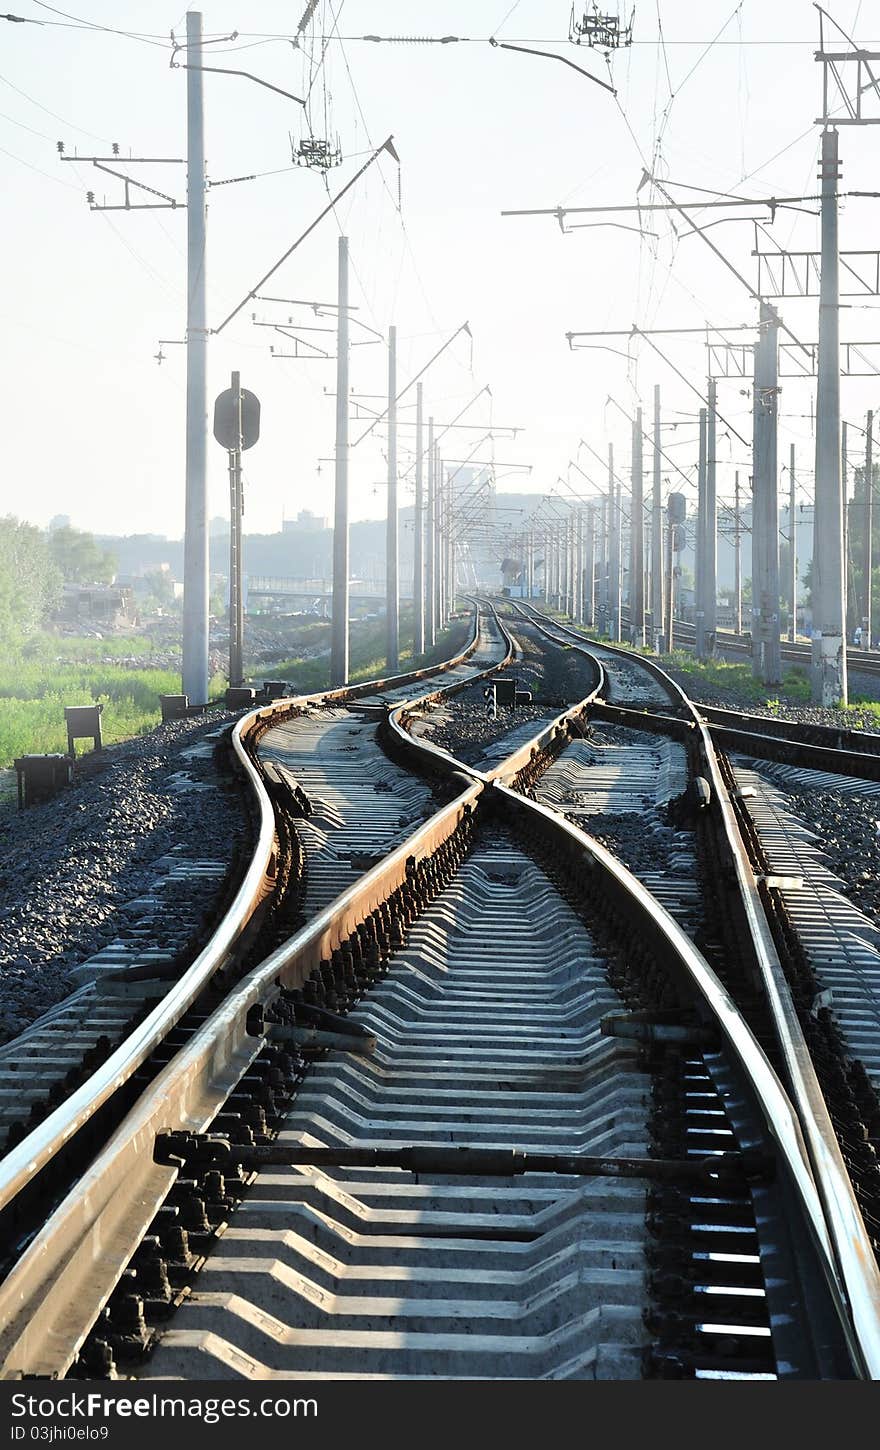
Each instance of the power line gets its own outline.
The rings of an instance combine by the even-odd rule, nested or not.
[[[74,130],[95,140],[100,140],[112,144],[106,137],[99,136],[67,120],[45,106],[19,87],[14,84],[1,74],[0,81],[42,111]]]
[[[55,22],[39,22],[46,25],[55,25],[59,28],[79,28],[112,34],[150,44],[157,45],[164,49],[169,48],[169,41],[163,37],[152,33],[132,32],[106,26],[62,11],[42,0],[31,0],[40,8],[61,16],[68,22],[73,22],[73,25],[62,26]]]

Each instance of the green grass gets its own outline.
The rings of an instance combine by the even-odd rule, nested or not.
[[[0,659],[0,769],[9,768],[16,757],[32,753],[64,753],[67,748],[64,706],[103,703],[101,722],[105,745],[146,733],[161,722],[159,695],[180,693],[181,684],[178,670],[142,667],[126,662],[149,654],[155,647],[148,638],[57,638],[46,634],[30,640],[14,658]],[[371,620],[351,625],[351,679],[357,681],[380,677],[385,673],[385,620]],[[414,661],[405,639],[412,622],[404,614],[401,623],[400,673],[439,661],[461,650],[469,634],[470,620],[456,621],[438,637],[436,648]],[[329,687],[329,656],[314,659],[292,659],[272,667],[273,676],[288,678],[298,693],[315,693]],[[221,696],[226,686],[225,675],[216,675],[209,684],[209,698]],[[327,625],[306,626],[306,639],[330,639]],[[91,749],[91,741],[82,741],[77,749]]]
[[[28,662],[41,662],[45,664],[61,659],[81,663],[135,658],[148,655],[156,649],[155,642],[145,636],[114,637],[97,639],[90,637],[62,637],[46,634],[40,634],[25,642],[20,652],[21,659]]]
[[[672,669],[690,678],[699,691],[734,690],[752,702],[778,709],[781,704],[809,703],[811,696],[809,676],[805,669],[798,667],[784,670],[781,686],[769,687],[753,677],[751,664],[730,662],[722,660],[697,661],[687,652],[675,650],[670,654],[658,657],[662,668]]]
[[[353,621],[350,627],[350,681],[356,682],[383,677],[386,672],[385,653],[386,636],[384,619],[359,622]],[[439,634],[434,649],[414,658],[407,635],[412,629],[411,611],[403,610],[401,616],[401,643],[398,673],[405,673],[448,658],[462,649],[470,635],[470,618],[454,622]],[[295,692],[305,694],[317,693],[330,687],[330,665],[329,654],[313,659],[292,658],[272,666],[275,676],[289,680]]]
[[[858,699],[856,700],[851,700],[847,705],[839,707],[844,713],[854,711],[865,712],[875,716],[880,724],[880,701],[865,699]]]
[[[41,650],[41,658],[5,660],[0,664],[0,768],[8,767],[17,756],[29,753],[64,752],[67,748],[64,706],[103,703],[101,722],[103,738],[106,745],[147,732],[161,721],[159,694],[180,692],[180,676],[176,670],[164,670],[109,663],[69,662],[96,645],[100,649],[111,642],[122,659],[135,653],[132,645],[149,647],[149,641],[52,640],[65,659],[52,659]],[[216,675],[209,686],[212,698],[223,691],[226,679]],[[81,742],[80,749],[91,749],[91,742]]]

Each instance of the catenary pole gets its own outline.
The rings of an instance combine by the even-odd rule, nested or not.
[[[707,395],[708,399],[706,445],[706,509],[704,545],[704,617],[705,647],[707,657],[714,657],[716,648],[717,612],[717,535],[716,426],[717,417],[716,400],[716,380],[710,377],[707,383]]]
[[[797,541],[795,505],[795,444],[790,444],[789,480],[789,540],[790,592],[791,602],[788,638],[792,644],[796,640],[797,608]]]
[[[841,458],[839,324],[838,191],[839,170],[837,130],[827,125],[821,137],[821,256],[816,427],[814,533],[812,584],[813,611],[812,692],[815,702],[830,707],[847,703],[847,678],[844,598],[845,592]]]
[[[608,495],[609,569],[609,634],[612,640],[620,642],[620,600],[621,590],[620,567],[620,543],[621,529],[620,508],[615,486],[613,444],[608,444]]]
[[[867,414],[865,453],[865,497],[866,501],[865,518],[865,617],[862,643],[863,647],[870,650],[873,636],[872,603],[872,580],[873,558],[872,544],[873,510],[873,462],[872,451],[873,410],[869,410]]]
[[[389,329],[388,354],[387,472],[386,573],[386,665],[389,673],[396,673],[399,665],[399,584],[398,571],[399,559],[397,473],[397,340],[396,327],[392,325]]]
[[[737,635],[742,634],[742,579],[741,534],[740,495],[739,470],[735,472],[734,494],[735,502],[734,548],[735,558],[735,618],[734,627]]]
[[[435,599],[435,466],[434,421],[433,416],[428,418],[426,528],[425,551],[426,560],[425,581],[425,644],[427,649],[433,649],[436,640]]]
[[[632,426],[631,481],[632,479],[629,559],[630,563],[629,597],[630,605],[630,640],[637,648],[645,645],[644,540],[643,479],[642,411],[639,406]]]
[[[707,410],[702,407],[699,412],[698,493],[695,558],[695,655],[702,661],[707,655],[705,605],[706,589],[705,582],[706,570],[707,536],[706,460],[707,450],[706,440],[707,432],[706,422]]]
[[[336,392],[335,502],[334,509],[331,650],[331,685],[337,687],[347,685],[349,672],[349,523],[348,492],[349,433],[349,315],[348,292],[348,238],[340,236],[338,243],[337,385]]]
[[[658,648],[659,635],[663,632],[664,623],[663,618],[664,588],[662,498],[660,433],[660,386],[655,384],[654,391],[653,431],[653,465],[651,549],[651,605],[652,643],[654,650]]]
[[[424,619],[425,603],[424,556],[424,486],[423,397],[422,382],[417,383],[416,405],[416,443],[413,576],[414,639],[413,653],[416,658],[425,652],[425,623]]]
[[[777,429],[778,383],[777,341],[779,320],[774,309],[765,302],[761,302],[759,338],[754,349],[753,428],[754,432],[753,455],[752,592],[752,646],[754,675],[765,684],[777,684],[781,682],[778,522]]]
[[[186,337],[186,451],[182,686],[192,705],[207,703],[209,659],[209,558],[207,488],[207,338],[205,265],[206,229],[203,90],[201,65],[202,49],[202,13],[186,13],[187,53],[192,66],[187,72],[187,310]]]

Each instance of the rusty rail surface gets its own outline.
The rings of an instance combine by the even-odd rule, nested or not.
[[[581,852],[585,871],[600,873],[609,890],[626,898],[627,907],[679,965],[744,1070],[756,1102],[789,1173],[848,1331],[851,1351],[860,1374],[880,1376],[870,1294],[864,1303],[854,1291],[851,1262],[841,1262],[839,1237],[844,1205],[838,1205],[835,1224],[814,1160],[815,1147],[800,1130],[799,1114],[723,986],[689,938],[638,881],[597,842],[553,811],[514,792],[506,784],[539,749],[552,748],[567,724],[585,714],[599,687],[588,698],[558,717],[493,771],[485,774],[426,743],[409,739],[409,746],[449,773],[467,776],[473,783],[305,927],[251,971],[161,1073],[118,1128],[86,1174],[58,1206],[0,1290],[0,1375],[64,1374],[176,1176],[176,1169],[152,1161],[156,1135],[173,1131],[204,1132],[228,1094],[265,1045],[261,1015],[284,986],[299,986],[406,878],[414,863],[429,856],[465,827],[490,794],[512,816],[540,822],[540,828],[563,848]],[[765,918],[762,948],[768,960],[773,949]],[[707,770],[713,761],[711,742],[703,726]],[[716,777],[713,794],[721,803],[725,787]],[[753,875],[752,905],[763,914]],[[743,880],[747,888],[750,869],[744,861]]]
[[[440,665],[315,695],[288,697],[245,714],[232,729],[232,746],[251,792],[258,822],[257,839],[250,864],[232,904],[205,947],[144,1020],[89,1078],[0,1160],[0,1212],[10,1207],[16,1198],[133,1075],[189,1009],[215,973],[232,960],[246,928],[271,889],[276,845],[274,810],[248,746],[248,739],[268,721],[299,707],[349,699],[411,683],[447,671],[466,661],[479,645],[480,609],[475,600],[472,637],[465,649]],[[509,663],[514,647],[502,626],[507,652],[493,670]]]

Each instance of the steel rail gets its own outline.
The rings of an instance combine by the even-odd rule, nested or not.
[[[271,802],[247,748],[247,738],[265,722],[294,708],[359,697],[383,689],[396,688],[456,667],[476,651],[479,643],[480,607],[474,600],[473,636],[465,649],[439,665],[314,695],[288,697],[245,714],[233,727],[231,744],[251,790],[259,823],[257,839],[250,865],[227,913],[201,952],[142,1022],[76,1090],[0,1160],[0,1212],[8,1208],[48,1164],[133,1075],[189,1009],[211,978],[231,959],[247,925],[271,888],[269,878],[275,846],[275,818]],[[512,651],[503,631],[508,647],[503,663],[508,663]]]
[[[204,1131],[228,1091],[264,1047],[264,1037],[253,1034],[252,1008],[268,1005],[282,984],[299,985],[406,876],[408,860],[431,854],[485,795],[488,786],[481,773],[449,756],[445,766],[473,777],[474,783],[295,936],[250,973],[157,1078],[149,1094],[143,1095],[83,1179],[60,1205],[0,1290],[2,1375],[63,1373],[89,1329],[85,1324],[62,1350],[59,1334],[72,1317],[93,1321],[98,1309],[85,1307],[80,1288],[83,1275],[102,1267],[108,1279],[103,1304],[127,1261],[117,1248],[120,1236],[130,1245],[140,1237],[175,1177],[175,1171],[152,1162],[152,1146],[159,1131]],[[764,1115],[801,1191],[807,1216],[820,1245],[828,1241],[824,1212],[817,1213],[815,1189],[794,1114],[781,1084],[725,991],[689,938],[631,875],[595,841],[554,812],[511,791],[499,778],[513,773],[510,763],[535,743],[531,741],[491,773],[499,779],[493,788],[514,812],[536,812],[548,830],[556,830],[577,844],[633,901],[675,951],[739,1058],[748,1057]],[[426,742],[410,742],[427,753],[440,754]],[[558,720],[540,733],[551,741]]]
[[[686,934],[624,867],[596,841],[555,812],[509,789],[498,777],[511,774],[522,748],[497,768],[494,786],[479,772],[448,757],[445,767],[474,776],[472,784],[245,978],[161,1073],[124,1120],[83,1178],[58,1207],[0,1290],[0,1376],[62,1375],[67,1371],[130,1256],[177,1177],[176,1168],[153,1161],[153,1146],[158,1135],[176,1131],[205,1132],[233,1085],[249,1068],[267,1042],[252,1014],[270,1005],[282,985],[298,987],[407,876],[410,863],[434,852],[493,789],[508,812],[537,819],[546,832],[578,847],[590,869],[598,868],[627,898],[647,929],[660,934],[746,1068],[763,1116],[787,1163],[813,1232],[829,1254],[825,1226],[794,1112],[775,1073],[720,982]],[[426,742],[412,742],[431,755]]]
[[[818,1078],[803,1034],[776,944],[764,909],[759,886],[739,830],[733,805],[720,771],[708,727],[682,688],[653,661],[630,651],[603,644],[599,648],[630,662],[637,661],[678,699],[691,716],[716,807],[719,811],[743,908],[784,1065],[785,1074],[822,1204],[836,1270],[832,1282],[838,1285],[854,1361],[861,1376],[880,1380],[880,1274],[871,1239],[864,1223]],[[564,634],[578,639],[575,631],[551,621]],[[651,715],[644,716],[646,727]]]
[[[253,1030],[252,1008],[269,1006],[284,986],[297,988],[406,877],[408,862],[432,855],[468,816],[485,787],[477,781],[415,831],[411,836],[245,977],[158,1076],[130,1111],[85,1173],[51,1215],[0,1287],[0,1378],[65,1375],[177,1175],[176,1170],[152,1161],[156,1135],[171,1131],[204,1132],[234,1086],[267,1044],[267,1037]],[[94,1288],[96,1278],[101,1282],[97,1299]]]
[[[719,712],[743,723],[743,729],[708,718],[707,723],[711,738],[726,750],[757,758],[770,760],[814,771],[873,781],[880,781],[880,752],[860,752],[850,748],[815,743],[785,733],[784,722],[772,722],[777,727],[771,731],[758,728],[764,723],[763,717],[743,716],[724,711]],[[636,729],[642,729],[647,717],[651,730],[679,736],[684,722],[680,716],[665,715],[656,711],[613,705],[604,700],[595,702],[593,717]],[[697,708],[705,720],[708,714],[707,708],[701,704]],[[828,727],[827,734],[833,737],[836,733]],[[847,736],[854,736],[854,732],[842,732]]]
[[[552,745],[571,738],[571,724],[585,717],[606,684],[607,675],[600,661],[594,660],[597,682],[593,690],[583,699],[548,722],[529,740],[493,769],[485,772],[472,765],[466,766],[449,751],[428,741],[411,735],[407,727],[412,716],[423,702],[406,702],[389,711],[388,722],[398,747],[403,753],[415,751],[424,758],[442,763],[445,768],[451,764],[456,770],[466,770],[468,774],[487,783],[497,780],[510,780]],[[451,694],[473,682],[468,681],[452,688],[447,692]],[[496,613],[501,629],[506,628]]]
[[[847,659],[850,670],[868,675],[880,675],[880,650],[867,651],[853,646],[847,646]],[[812,661],[812,644],[784,640],[780,642],[781,658],[789,663],[809,666]],[[738,635],[732,631],[716,630],[716,648],[744,654],[752,654],[752,644],[750,636]],[[683,648],[692,649],[695,642],[695,626],[687,621],[675,620],[675,634],[677,638],[683,630],[689,637],[676,640]]]

